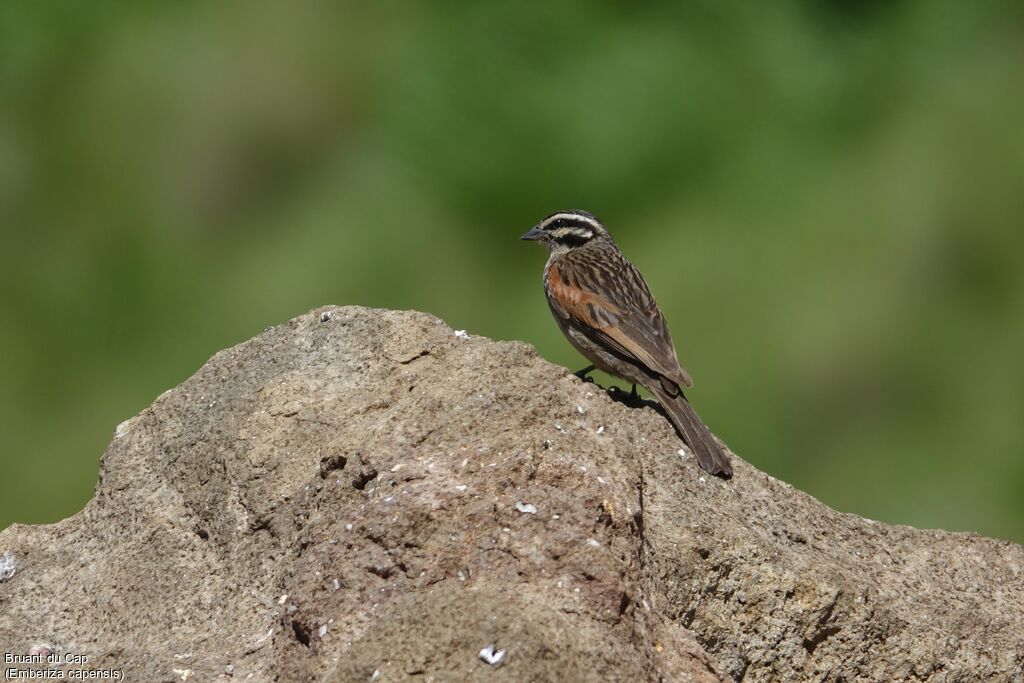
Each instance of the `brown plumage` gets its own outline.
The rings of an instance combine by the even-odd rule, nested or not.
[[[622,253],[599,221],[591,214],[581,211],[565,211],[549,215],[521,238],[539,241],[549,248],[550,256],[544,271],[544,286],[550,308],[563,333],[572,344],[599,369],[645,387],[658,399],[678,431],[694,453],[701,467],[710,473],[729,477],[732,473],[729,458],[688,402],[680,387],[692,387],[692,379],[679,363],[664,317],[640,272]]]

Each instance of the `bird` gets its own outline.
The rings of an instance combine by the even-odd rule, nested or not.
[[[694,454],[701,468],[711,474],[727,478],[733,476],[729,457],[687,400],[682,390],[693,386],[692,378],[680,364],[665,318],[641,273],[621,251],[604,226],[593,214],[578,209],[549,214],[522,236],[522,240],[539,242],[549,249],[549,257],[542,274],[545,293],[551,312],[567,340],[592,364],[575,374],[583,378],[595,368],[633,383],[643,386],[658,400],[679,434]]]

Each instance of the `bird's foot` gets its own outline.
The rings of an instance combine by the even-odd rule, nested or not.
[[[594,383],[593,378],[588,377],[588,373],[589,373],[595,370],[595,365],[590,365],[574,373],[573,374],[585,382]]]
[[[639,407],[646,404],[643,399],[636,390],[636,386],[634,383],[631,390],[628,394],[621,388],[617,386],[612,386],[608,388],[609,395],[615,400],[631,407]]]

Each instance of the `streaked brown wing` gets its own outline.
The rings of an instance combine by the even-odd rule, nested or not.
[[[692,380],[679,363],[663,316],[639,271],[612,246],[598,252],[574,251],[565,255],[549,269],[547,283],[553,307],[565,319],[574,320],[620,354],[686,387],[692,386]]]

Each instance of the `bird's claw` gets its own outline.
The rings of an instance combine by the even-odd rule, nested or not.
[[[594,365],[590,365],[574,373],[573,374],[580,379],[586,382],[594,383],[593,379],[586,375],[596,369]]]
[[[633,385],[631,391],[628,393],[618,386],[613,385],[607,390],[613,399],[629,406],[634,407],[643,405],[643,398],[637,393],[635,384]]]

